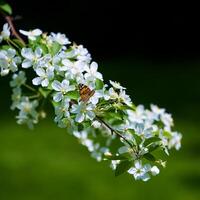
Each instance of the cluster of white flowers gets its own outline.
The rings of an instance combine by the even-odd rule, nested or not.
[[[110,81],[110,86],[104,84],[102,74],[98,71],[98,67],[97,63],[92,61],[91,56],[86,48],[81,45],[72,44],[64,34],[58,33],[52,33],[48,35],[39,29],[28,31],[20,30],[20,33],[27,36],[28,41],[26,45],[20,44],[20,41],[12,40],[8,24],[5,24],[0,36],[0,42],[7,42],[7,44],[1,44],[0,57],[0,70],[2,76],[13,73],[10,85],[13,91],[11,109],[18,110],[17,121],[20,124],[26,124],[31,128],[42,118],[46,116],[44,109],[44,100],[49,99],[55,109],[55,116],[54,120],[59,127],[66,128],[68,132],[75,136],[79,140],[81,144],[87,147],[93,157],[99,161],[104,160],[110,160],[116,175],[119,175],[125,172],[132,174],[135,179],[145,181],[149,180],[150,175],[157,175],[160,171],[158,167],[165,165],[166,162],[155,156],[164,153],[169,156],[169,149],[174,148],[178,150],[181,146],[181,134],[177,132],[172,131],[173,121],[170,114],[166,113],[164,109],[159,109],[156,105],[151,105],[151,110],[145,110],[142,105],[135,107],[130,98],[126,93],[126,89],[118,83],[114,81]],[[28,70],[32,69],[32,73]]]

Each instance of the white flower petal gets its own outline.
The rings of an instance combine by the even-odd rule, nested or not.
[[[98,64],[96,62],[92,62],[90,66],[90,69],[92,73],[96,73],[98,68]]]
[[[147,181],[151,178],[150,177],[148,173],[145,173],[144,175],[140,177],[140,179],[146,182]]]
[[[157,166],[153,166],[150,171],[151,171],[152,175],[154,176],[158,174],[159,174],[160,171],[158,167]]]
[[[29,34],[29,32],[28,31],[20,30],[19,31],[20,33],[26,36],[30,35]]]
[[[42,53],[42,49],[38,47],[37,47],[35,51],[36,58],[37,57],[41,57]]]
[[[22,64],[22,68],[26,68],[24,69],[29,68],[33,65],[31,64],[33,64],[31,60],[25,59]]]
[[[76,116],[75,121],[79,123],[83,122],[84,118],[84,114],[82,113],[78,113]]]
[[[54,82],[53,80],[52,87],[55,91],[61,91],[62,87],[61,88],[61,83],[59,81],[55,80]]]
[[[48,79],[44,79],[41,84],[43,87],[47,87],[49,84],[49,83]]]
[[[46,74],[44,69],[42,68],[38,68],[35,70],[37,75],[40,76],[45,76]]]
[[[40,85],[43,79],[41,77],[37,77],[32,80],[33,85]]]
[[[53,97],[53,99],[56,103],[57,102],[61,101],[63,96],[61,92],[57,92]]]
[[[35,36],[38,36],[42,34],[42,31],[39,29],[35,29],[30,32]]]

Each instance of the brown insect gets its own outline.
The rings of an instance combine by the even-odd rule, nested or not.
[[[83,84],[79,84],[79,91],[81,99],[81,101],[86,102],[94,95],[95,91],[90,89],[89,87]]]

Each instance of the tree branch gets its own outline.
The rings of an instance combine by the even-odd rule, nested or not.
[[[14,26],[12,17],[10,16],[4,16],[5,19],[9,25],[10,26],[12,35],[15,36],[19,41],[20,39],[20,41],[24,46],[25,44],[24,40],[20,37],[20,36],[16,30]]]
[[[122,138],[132,149],[133,145],[126,139],[127,138],[122,135],[117,131],[112,128],[112,127],[99,117],[96,117],[98,121],[99,121],[103,124],[108,128],[110,129],[112,133],[114,133],[120,138]]]

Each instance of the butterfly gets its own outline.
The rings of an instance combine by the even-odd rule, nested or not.
[[[95,91],[90,89],[89,87],[83,84],[79,84],[79,92],[81,99],[81,101],[86,102],[91,98],[89,97],[92,97],[94,95]]]

